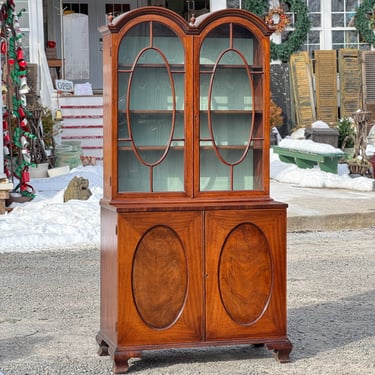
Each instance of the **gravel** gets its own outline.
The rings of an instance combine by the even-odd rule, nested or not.
[[[375,263],[374,250],[375,228],[349,231],[288,233],[288,327],[289,336],[294,345],[290,363],[280,365],[268,350],[251,346],[238,346],[219,348],[179,349],[144,352],[142,359],[131,359],[129,374],[233,374],[237,375],[264,374],[349,374],[375,374],[375,326],[374,322],[375,300]],[[0,255],[0,375],[111,374],[112,362],[109,357],[98,357],[95,336],[99,327],[99,250],[95,248],[76,248],[28,253],[5,253]]]

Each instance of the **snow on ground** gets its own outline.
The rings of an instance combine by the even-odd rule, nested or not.
[[[1,235],[0,252],[25,252],[49,249],[60,249],[66,247],[88,247],[99,246],[100,240],[100,218],[99,201],[102,196],[102,167],[96,166],[94,167],[82,167],[73,169],[69,174],[48,178],[32,179],[30,183],[36,191],[36,196],[32,201],[21,204],[12,204],[13,209],[10,213],[0,216],[0,231]],[[71,179],[76,175],[89,179],[89,188],[92,193],[91,197],[86,201],[80,200],[70,200],[64,203],[63,199],[64,191]]]
[[[98,247],[100,243],[100,209],[99,202],[102,196],[102,166],[87,166],[73,169],[69,174],[48,178],[32,179],[30,183],[36,191],[37,196],[31,202],[20,204],[13,204],[13,211],[0,216],[0,252],[24,252],[66,248]],[[350,178],[346,164],[339,164],[339,171],[337,175],[324,172],[318,168],[308,169],[300,169],[296,165],[283,163],[271,149],[271,178],[283,183],[304,187],[327,188],[339,188],[363,191],[374,191],[374,180],[366,177]],[[71,179],[76,175],[89,179],[89,185],[92,195],[87,201],[73,200],[63,203],[64,191]]]
[[[366,177],[359,177],[353,178],[349,176],[349,172],[347,164],[338,164],[338,174],[328,173],[320,170],[318,166],[311,169],[302,169],[293,164],[284,163],[280,161],[278,155],[271,151],[270,178],[276,181],[302,187],[311,188],[328,188],[345,189],[361,191],[374,191],[374,180]]]

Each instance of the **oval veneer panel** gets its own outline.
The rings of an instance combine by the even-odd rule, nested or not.
[[[271,292],[273,276],[272,261],[268,244],[263,232],[255,225],[248,223],[244,223],[239,225],[230,232],[225,242],[221,252],[219,263],[219,286],[221,298],[226,311],[231,318],[233,320],[239,324],[248,325],[255,323],[262,315],[267,307]]]
[[[146,324],[152,328],[163,329],[170,327],[178,318],[183,309],[187,293],[187,264],[184,249],[180,240],[176,233],[171,229],[167,227],[159,225],[152,228],[141,239],[136,249],[133,262],[132,279],[133,296],[139,315]]]

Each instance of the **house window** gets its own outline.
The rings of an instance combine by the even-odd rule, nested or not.
[[[353,23],[355,12],[364,0],[304,0],[308,10],[311,27],[304,44],[300,49],[308,51],[312,57],[314,50],[321,49],[325,50],[330,49],[353,48],[363,50],[371,50],[371,45],[363,41]],[[275,7],[282,3],[292,22],[280,36],[272,36],[274,42],[276,43],[285,41],[293,31],[297,15],[289,11],[291,4],[281,1],[273,0],[269,2]],[[246,1],[227,0],[227,4],[233,7],[241,7]]]
[[[64,12],[72,12],[77,13],[84,14],[88,15],[88,4],[86,3],[63,3],[63,6]]]
[[[307,36],[307,40],[305,45],[303,49],[308,51],[312,55],[314,50],[321,49],[322,20],[322,15],[321,0],[307,0],[306,3],[308,10],[309,14],[309,18],[311,22],[311,28]]]
[[[363,50],[370,50],[370,45],[362,41],[359,34],[354,26],[354,18],[356,11],[361,4],[361,0],[332,0],[331,18],[332,28],[332,49],[349,48],[355,48]]]
[[[105,12],[108,16],[108,14],[112,14],[115,18],[116,17],[130,10],[130,4],[120,4],[106,3],[105,6]]]

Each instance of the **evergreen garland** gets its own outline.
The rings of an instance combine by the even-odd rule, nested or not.
[[[298,50],[306,40],[307,35],[310,29],[311,25],[308,15],[308,10],[305,4],[302,0],[285,0],[284,2],[290,4],[290,11],[295,14],[295,24],[294,26],[295,30],[291,33],[286,41],[280,44],[277,44],[271,41],[271,57],[274,61],[279,59],[284,62],[288,61],[291,54]],[[261,2],[254,0],[246,0],[243,8],[254,13],[263,18],[269,7],[269,1],[265,0]]]
[[[268,11],[269,7],[269,1],[249,0],[245,0],[244,4],[243,5],[243,9],[247,10],[259,16],[259,17],[263,17]]]
[[[375,47],[375,36],[374,31],[371,27],[371,23],[368,14],[374,12],[375,4],[375,0],[364,0],[357,10],[355,16],[354,21],[354,25],[365,42],[370,44]]]

